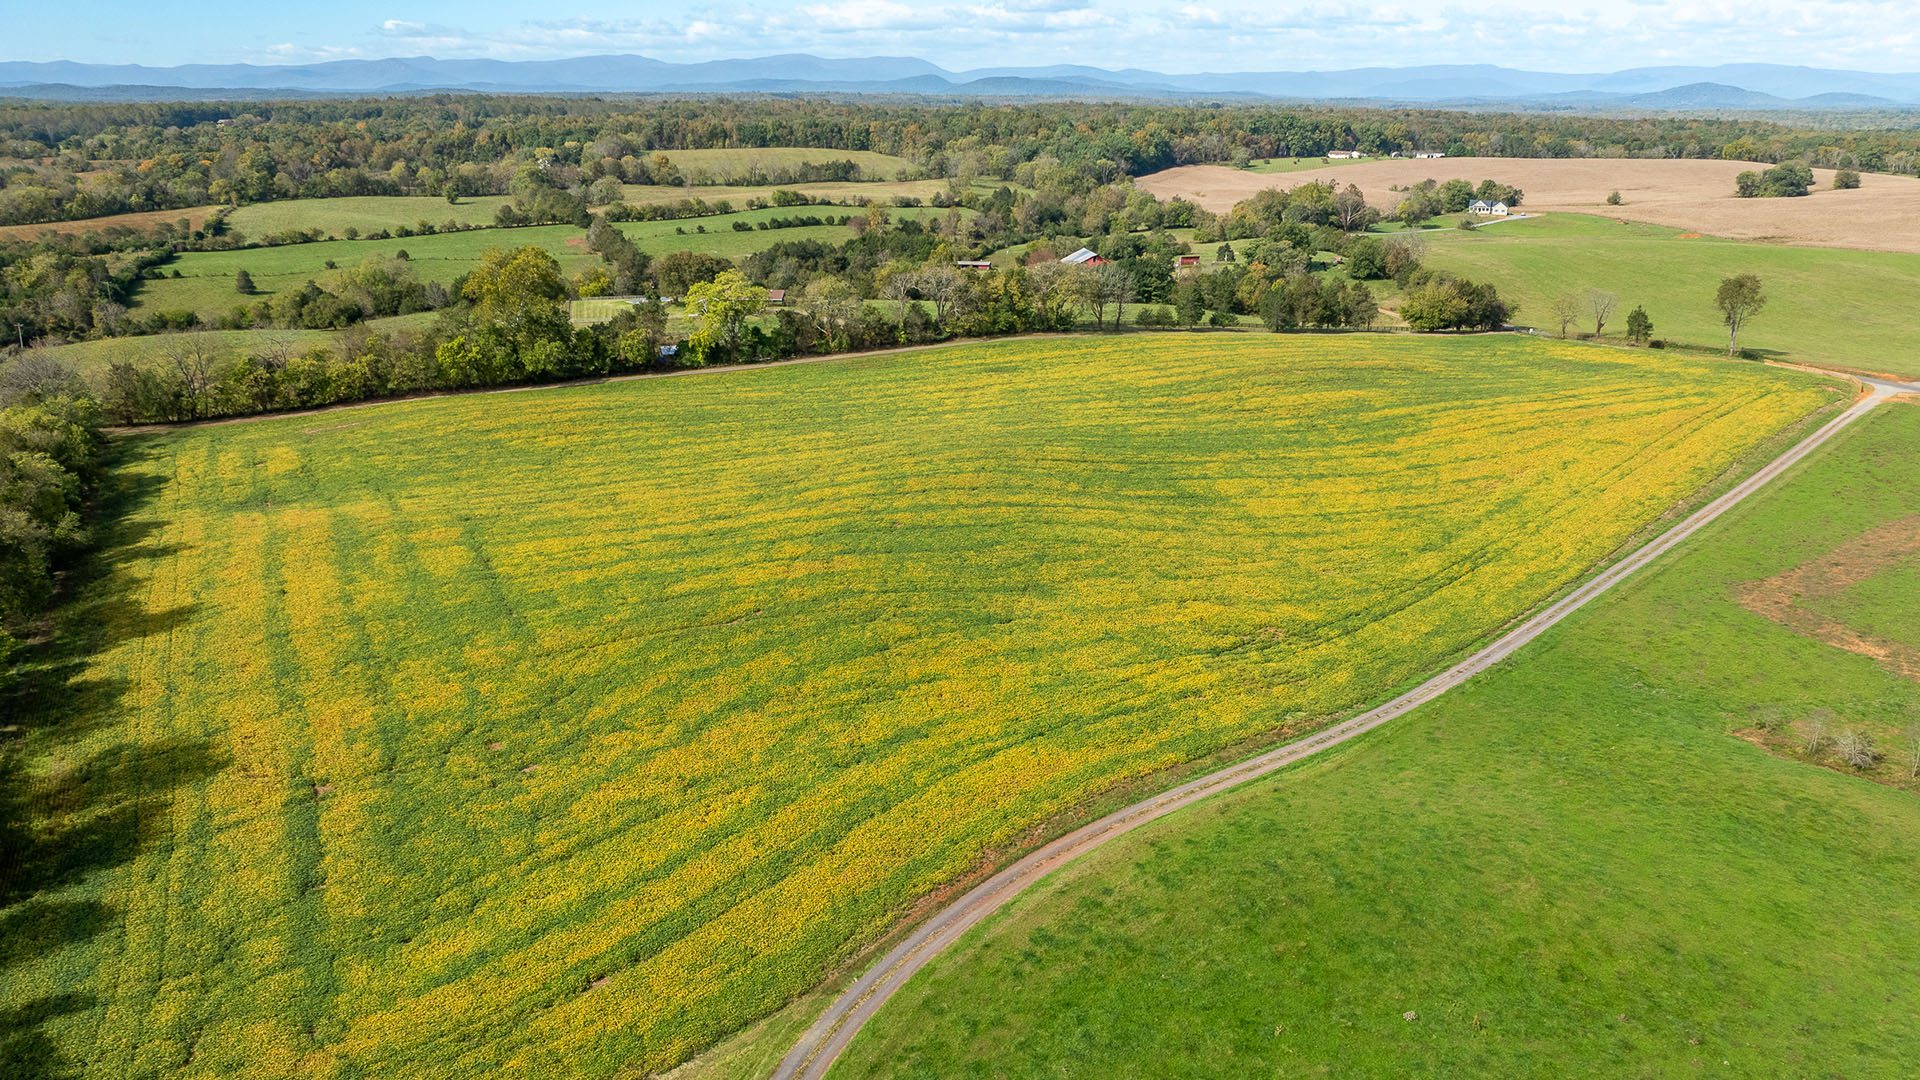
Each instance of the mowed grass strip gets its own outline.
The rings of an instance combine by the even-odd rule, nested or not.
[[[1501,295],[1518,302],[1516,321],[1558,332],[1553,300],[1597,289],[1615,293],[1620,301],[1606,328],[1609,335],[1623,335],[1627,311],[1644,304],[1659,338],[1724,351],[1728,335],[1713,300],[1720,280],[1747,271],[1760,276],[1769,299],[1766,309],[1741,332],[1740,346],[1783,360],[1916,377],[1920,366],[1912,347],[1908,305],[1893,299],[1920,293],[1920,254],[1797,247],[1699,237],[1681,240],[1685,230],[1578,215],[1553,214],[1522,221],[1509,221],[1468,232],[1453,230],[1430,234],[1424,261],[1433,266],[1496,285]],[[1574,331],[1592,333],[1591,315],[1576,320]]]
[[[1289,772],[1153,824],[1065,868],[937,960],[862,1032],[832,1075],[837,1078],[1332,1076],[1911,1076],[1920,1035],[1920,848],[1920,802],[1907,792],[1767,754],[1733,734],[1759,714],[1837,713],[1837,725],[1893,726],[1920,715],[1920,684],[1864,657],[1805,638],[1742,608],[1735,592],[1920,509],[1920,407],[1891,405],[1869,416],[1798,470],[1488,674],[1364,739]]]
[[[20,826],[66,860],[27,861],[3,912],[24,948],[0,994],[45,1067],[160,1076],[605,1077],[670,1066],[808,989],[895,922],[913,901],[1095,793],[1253,737],[1300,733],[1421,676],[1561,588],[1769,435],[1837,395],[1816,377],[1741,365],[1508,338],[1252,337],[1194,342],[1171,336],[1011,341],[818,365],[409,403],[182,431],[129,441],[106,502],[102,554],[32,684],[11,762],[32,800]]]

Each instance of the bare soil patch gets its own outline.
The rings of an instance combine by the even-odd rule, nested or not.
[[[1920,515],[1914,515],[1877,527],[1823,555],[1775,576],[1742,585],[1735,591],[1740,603],[1752,611],[1810,638],[1874,659],[1892,673],[1920,682],[1920,650],[1903,643],[1866,634],[1802,607],[1802,600],[1835,596],[1902,561],[1920,553]]]
[[[1390,159],[1283,174],[1256,174],[1218,166],[1185,166],[1138,178],[1135,185],[1165,200],[1177,194],[1218,213],[1266,188],[1288,188],[1316,180],[1358,185],[1371,204],[1390,210],[1400,199],[1390,188],[1408,186],[1425,179],[1490,179],[1523,189],[1525,211],[1581,212],[1700,231],[1727,238],[1827,247],[1920,252],[1920,178],[1866,173],[1859,189],[1832,191],[1832,170],[1815,169],[1815,192],[1804,198],[1740,199],[1733,194],[1735,177],[1740,171],[1770,167],[1752,162],[1709,160],[1464,158],[1456,159]],[[1621,192],[1625,205],[1607,206],[1605,199],[1615,189]]]

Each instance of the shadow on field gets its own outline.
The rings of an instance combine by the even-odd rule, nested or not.
[[[124,866],[156,838],[176,788],[199,783],[225,764],[208,742],[114,738],[130,683],[122,677],[100,675],[91,662],[100,654],[130,640],[169,633],[190,619],[191,607],[151,613],[142,607],[131,568],[168,552],[137,546],[164,524],[133,517],[165,486],[162,478],[124,474],[94,516],[103,544],[83,560],[63,587],[64,600],[52,618],[53,634],[22,657],[16,683],[0,696],[0,828],[0,981],[24,977],[16,969],[113,929],[120,917],[89,879],[100,872]],[[92,995],[56,990],[0,1010],[0,1077],[46,1080],[80,1075],[80,1065],[66,1060],[49,1025],[101,1004]],[[124,446],[117,465],[138,460],[146,452],[138,445]]]
[[[90,995],[69,993],[49,996],[16,1008],[0,1011],[0,1068],[7,1077],[22,1080],[62,1080],[82,1074],[66,1060],[42,1029],[49,1021],[94,1007],[98,1001]]]

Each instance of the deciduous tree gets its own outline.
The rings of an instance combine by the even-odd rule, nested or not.
[[[1579,316],[1581,308],[1580,299],[1572,294],[1566,294],[1557,298],[1553,303],[1553,315],[1559,326],[1559,336],[1564,339],[1569,336],[1571,326]]]
[[[727,270],[711,281],[696,283],[687,292],[687,307],[698,313],[699,327],[691,339],[702,356],[718,349],[730,351],[737,346],[747,321],[764,309],[767,297],[766,290],[750,282],[738,270]]]
[[[1614,293],[1598,290],[1590,290],[1587,296],[1587,306],[1595,321],[1595,339],[1602,335],[1606,321],[1610,318],[1617,304],[1617,297]]]
[[[1739,330],[1763,310],[1767,300],[1760,279],[1752,273],[1743,273],[1721,280],[1715,299],[1715,303],[1729,331],[1728,356],[1735,355]]]

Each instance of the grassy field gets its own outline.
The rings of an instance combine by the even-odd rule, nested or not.
[[[1623,334],[1627,310],[1644,303],[1659,338],[1724,350],[1727,335],[1712,301],[1721,278],[1748,271],[1761,277],[1770,299],[1767,308],[1742,335],[1741,345],[1784,360],[1920,377],[1920,355],[1913,350],[1907,306],[1892,299],[1920,292],[1920,255],[1774,245],[1709,238],[1679,239],[1683,230],[1580,215],[1554,214],[1465,232],[1450,229],[1430,235],[1426,259],[1430,265],[1496,284],[1502,296],[1518,300],[1517,322],[1559,330],[1551,312],[1554,297],[1596,288],[1616,293],[1620,301],[1607,332]]]
[[[622,201],[634,205],[674,202],[689,198],[697,198],[709,202],[725,199],[737,206],[754,197],[770,197],[775,190],[795,191],[816,198],[850,203],[864,198],[887,205],[895,197],[905,196],[925,201],[948,189],[948,181],[941,179],[910,181],[874,182],[837,182],[751,186],[701,185],[627,185],[623,187]],[[976,189],[991,190],[1003,184],[982,181],[975,184]]]
[[[186,338],[208,348],[221,366],[272,346],[284,345],[300,352],[319,344],[335,349],[348,331],[279,329],[254,329],[108,338],[45,348],[39,351],[85,376],[96,376],[118,361],[144,366],[163,363]],[[432,312],[370,320],[360,325],[369,331],[389,333],[407,329],[417,330],[427,327],[439,316]]]
[[[448,284],[477,265],[487,251],[495,247],[538,246],[552,253],[569,276],[602,262],[584,247],[584,231],[569,224],[508,229],[488,229],[381,240],[340,240],[231,251],[183,253],[162,269],[166,274],[178,271],[182,276],[142,281],[131,306],[136,310],[195,311],[208,320],[312,279],[325,285],[329,260],[341,268],[351,268],[370,257],[390,258],[405,250],[417,279]],[[247,297],[234,290],[235,274],[245,268],[256,284],[257,293]]]
[[[668,1066],[807,991],[927,893],[1100,791],[1248,740],[1304,731],[1421,676],[1568,583],[1777,429],[1834,397],[1817,376],[1513,338],[1290,337],[1143,336],[1012,341],[808,366],[386,405],[133,438],[103,497],[100,555],[76,580],[62,635],[37,655],[0,746],[0,829],[21,853],[0,894],[8,965],[0,1006],[13,1021],[2,1072],[170,1077],[606,1077]]]
[[[697,181],[706,177],[723,179],[739,176],[754,168],[772,171],[812,163],[851,161],[860,167],[864,181],[893,181],[914,166],[906,159],[876,152],[811,148],[773,147],[769,148],[732,148],[654,151],[646,155],[648,160],[663,154],[688,178]]]
[[[1321,158],[1275,158],[1254,160],[1246,171],[1262,174],[1277,174],[1312,170],[1358,163],[1347,159],[1331,161]]]
[[[725,198],[739,205],[754,197],[768,197],[776,190],[795,191],[846,203],[864,198],[883,203],[902,195],[926,200],[947,188],[946,180],[893,180],[912,165],[903,159],[871,152],[778,148],[767,150],[710,150],[670,152],[671,160],[698,175],[725,175],[756,160],[788,165],[804,161],[855,160],[875,180],[754,186],[694,185],[624,185],[622,200],[637,206],[696,198],[711,202]],[[492,225],[499,206],[512,202],[508,195],[465,196],[456,205],[433,196],[368,196],[274,201],[240,206],[228,216],[231,225],[252,239],[294,229],[320,229],[327,236],[339,236],[350,226],[364,233],[429,222],[438,227],[450,220],[465,225]],[[34,239],[46,232],[73,234],[119,226],[141,229],[185,219],[198,229],[215,207],[199,207],[177,210],[133,213],[66,222],[0,226],[0,239]],[[984,181],[974,186],[990,190],[1001,185]]]
[[[329,236],[341,236],[349,226],[365,233],[402,227],[412,228],[424,220],[438,227],[451,220],[462,225],[493,225],[498,207],[512,203],[508,196],[469,196],[452,205],[443,198],[420,196],[367,196],[266,202],[239,207],[227,218],[231,226],[254,239],[294,229],[319,229]]]
[[[1332,1076],[1909,1077],[1920,1040],[1919,803],[1912,794],[1765,754],[1734,734],[1760,711],[1797,719],[1830,708],[1846,723],[1874,726],[1920,715],[1920,685],[1867,658],[1811,640],[1743,609],[1731,593],[1920,512],[1920,407],[1892,406],[1875,413],[1778,486],[1749,501],[1648,574],[1642,574],[1482,678],[1362,740],[1239,792],[1167,818],[1064,869],[941,958],[865,1031],[832,1075],[843,1078]]]
[[[232,251],[184,253],[163,270],[167,273],[177,270],[183,275],[142,282],[133,307],[161,311],[194,310],[208,320],[279,291],[314,280],[326,285],[327,261],[348,269],[371,256],[389,257],[406,250],[418,279],[449,284],[472,269],[492,247],[537,246],[553,254],[569,277],[603,262],[585,247],[585,232],[569,224],[508,229],[485,229],[381,240],[339,240]],[[781,241],[817,240],[836,244],[852,237],[850,229],[839,225],[744,231],[734,230],[733,223],[806,215],[839,217],[855,212],[844,208],[803,207],[761,210],[679,221],[621,223],[620,227],[643,250],[656,256],[687,249],[736,259]],[[253,297],[242,296],[233,289],[237,270],[246,268],[259,291]],[[945,211],[921,208],[893,211],[897,215],[943,215]]]

